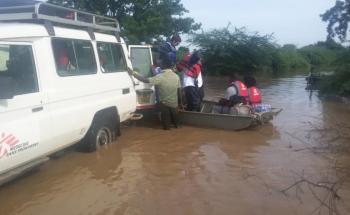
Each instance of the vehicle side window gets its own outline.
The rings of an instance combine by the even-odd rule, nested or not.
[[[56,65],[57,73],[61,76],[72,76],[94,74],[97,72],[95,57],[92,45],[89,41],[66,39],[56,38],[52,40],[52,44]]]
[[[117,72],[125,72],[127,69],[126,63],[123,50],[121,45],[119,44],[108,43],[98,42],[97,44],[99,57],[101,65],[102,72],[106,73]]]
[[[75,53],[76,55],[79,72],[81,74],[92,74],[97,72],[97,68],[95,58],[94,51],[91,43],[86,41],[82,41],[76,40],[74,41],[73,41],[75,49]]]
[[[34,60],[32,48],[30,45],[4,45],[0,44],[0,76],[7,77],[11,78],[13,80],[14,84],[15,95],[20,95],[32,93],[39,91],[38,86],[36,70]]]

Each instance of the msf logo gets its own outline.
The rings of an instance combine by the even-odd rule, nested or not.
[[[0,159],[5,156],[10,152],[11,148],[17,144],[18,144],[19,140],[13,135],[11,134],[1,133],[0,136]]]

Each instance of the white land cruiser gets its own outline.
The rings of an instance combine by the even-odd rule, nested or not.
[[[118,35],[119,31],[119,26],[116,20],[45,3],[36,3],[31,5],[7,7],[0,8],[0,156],[0,184],[28,167],[41,162],[45,157],[73,144],[81,141],[89,151],[94,151],[102,144],[110,143],[120,132],[119,127],[120,123],[130,118],[136,109],[137,102],[133,79],[127,74],[127,66],[131,66],[126,45]]]

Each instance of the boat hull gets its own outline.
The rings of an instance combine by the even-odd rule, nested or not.
[[[250,116],[237,116],[225,114],[220,114],[204,113],[198,112],[180,111],[179,113],[179,117],[182,124],[185,124],[195,126],[213,128],[223,129],[230,130],[240,130],[245,129],[251,126],[255,120],[254,117]]]
[[[270,112],[256,113],[251,113],[247,115],[241,115],[221,114],[212,112],[214,106],[217,102],[209,101],[203,101],[202,105],[201,112],[179,111],[179,118],[181,123],[183,124],[201,127],[214,128],[229,130],[242,130],[250,127],[255,125],[262,124],[266,123],[273,119],[277,114],[283,110],[274,108]]]

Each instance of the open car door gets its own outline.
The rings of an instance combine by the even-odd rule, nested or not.
[[[130,45],[129,48],[130,59],[134,70],[140,74],[145,77],[153,77],[152,68],[153,62],[151,46],[147,45]],[[145,83],[139,81],[134,78],[135,82],[135,87],[137,95],[137,109],[139,110],[146,109],[150,109],[154,108],[156,103],[155,88],[153,85]]]

